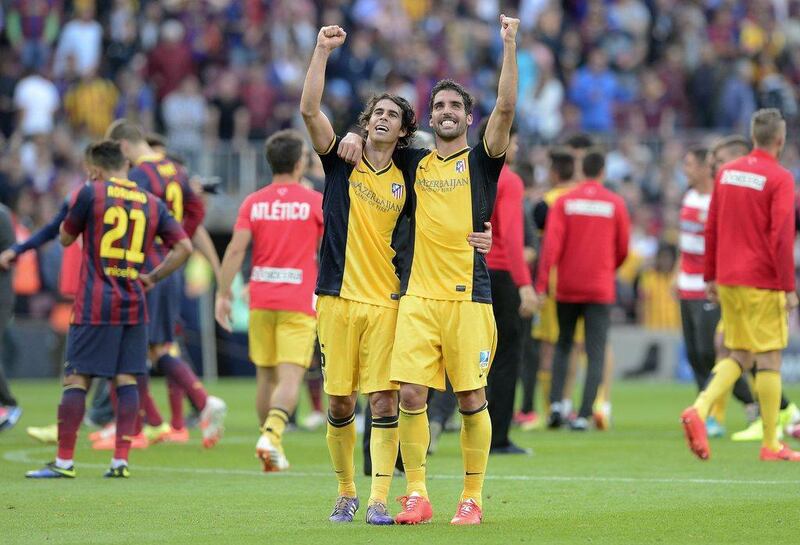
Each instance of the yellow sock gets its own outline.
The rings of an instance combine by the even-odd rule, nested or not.
[[[552,375],[551,371],[540,370],[537,374],[537,381],[540,386],[541,397],[543,401],[543,414],[549,415],[550,411],[550,395],[552,380]]]
[[[718,397],[710,409],[709,416],[713,416],[721,426],[725,423],[727,405],[731,395],[731,391],[728,390]]]
[[[357,496],[354,478],[354,450],[356,438],[355,414],[339,419],[332,418],[329,413],[326,438],[331,459],[338,481],[338,495],[342,496],[353,497]]]
[[[428,447],[430,442],[430,433],[426,406],[421,409],[414,411],[407,411],[401,405],[399,420],[399,440],[407,482],[407,494],[409,495],[415,492],[424,497],[428,497],[426,486],[426,471],[425,467]]]
[[[279,408],[273,408],[269,411],[261,432],[268,434],[276,445],[276,446],[280,447],[282,443],[282,436],[287,424],[289,417],[288,413],[284,410]]]
[[[370,444],[370,453],[373,471],[369,504],[380,502],[386,504],[388,500],[388,496],[398,452],[399,440],[398,415],[388,417],[373,417]]]
[[[781,388],[781,376],[779,372],[772,370],[758,370],[755,380],[755,387],[758,397],[763,427],[763,437],[762,446],[763,446],[775,451],[780,449],[780,444],[777,437],[777,428],[780,408]]]
[[[463,491],[461,497],[461,501],[471,498],[481,507],[482,501],[482,490],[489,454],[492,430],[490,417],[487,409],[488,405],[484,404],[480,409],[466,413],[461,410],[462,420],[462,426],[460,440],[465,474]]]
[[[700,416],[705,420],[708,416],[712,404],[723,394],[731,389],[742,373],[741,368],[737,362],[731,358],[724,358],[715,365],[712,371],[711,379],[697,398],[693,406],[696,408]]]

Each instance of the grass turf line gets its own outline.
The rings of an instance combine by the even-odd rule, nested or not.
[[[92,451],[82,429],[76,454],[78,478],[73,481],[25,481],[23,472],[53,458],[56,448],[39,445],[25,435],[25,426],[53,423],[60,389],[56,381],[15,381],[12,386],[26,413],[15,429],[0,433],[0,543],[218,543],[223,540],[235,543],[463,543],[465,539],[496,543],[754,543],[793,540],[798,532],[800,464],[757,462],[758,444],[712,440],[712,461],[702,462],[689,455],[677,417],[694,396],[691,386],[620,383],[614,390],[614,429],[609,433],[514,432],[513,440],[536,451],[533,457],[491,457],[484,493],[484,524],[478,528],[453,528],[449,524],[461,486],[461,462],[457,434],[444,434],[438,453],[429,458],[429,489],[435,513],[433,524],[420,527],[371,528],[363,522],[370,481],[362,476],[360,448],[356,456],[357,484],[363,504],[352,525],[334,525],[326,521],[337,491],[329,464],[323,431],[287,433],[285,442],[292,469],[285,475],[261,475],[253,450],[258,431],[253,405],[254,383],[248,380],[223,380],[210,389],[229,403],[226,437],[214,450],[203,451],[197,430],[188,445],[157,445],[143,451],[131,451],[131,480],[109,481],[100,477],[112,453]],[[739,430],[745,423],[737,402],[730,402],[728,430]],[[169,417],[164,382],[153,380],[154,395],[165,418]],[[394,478],[391,497],[404,493],[404,479]],[[800,400],[799,388],[788,388],[789,396]],[[399,505],[390,502],[390,511],[396,513]]]

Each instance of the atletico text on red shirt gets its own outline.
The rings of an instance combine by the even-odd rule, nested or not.
[[[247,197],[240,208],[235,230],[249,230],[252,237],[252,271],[249,279],[250,307],[254,309],[277,310],[300,312],[314,316],[314,291],[317,279],[317,251],[323,231],[322,206],[322,194],[298,184],[277,184],[273,183]]]

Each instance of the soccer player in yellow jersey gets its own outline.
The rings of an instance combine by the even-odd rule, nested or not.
[[[406,99],[386,93],[373,97],[360,117],[360,123],[367,135],[364,153],[353,166],[337,156],[336,149],[339,140],[320,106],[324,87],[326,62],[331,52],[345,42],[346,34],[338,25],[321,28],[308,70],[301,100],[301,112],[315,149],[320,156],[326,175],[323,205],[324,234],[321,248],[317,291],[318,334],[321,351],[325,390],[329,397],[327,443],[339,484],[338,496],[330,521],[351,522],[359,505],[355,487],[353,462],[356,433],[354,414],[357,391],[368,394],[372,415],[371,453],[373,473],[367,520],[371,524],[392,524],[386,504],[398,448],[397,385],[389,381],[389,366],[392,352],[400,291],[398,249],[404,237],[401,216],[407,205],[410,179],[393,163],[392,156],[398,146],[407,146],[416,128],[415,114]],[[483,245],[481,251],[488,251],[488,236],[475,233],[471,244]],[[465,245],[468,233],[463,235]]]
[[[412,150],[406,154],[404,167],[414,174],[410,251],[411,265],[404,274],[390,378],[400,384],[400,445],[407,477],[407,496],[402,497],[403,510],[395,519],[396,523],[414,524],[432,519],[432,508],[427,495],[425,469],[429,432],[426,410],[428,388],[445,389],[445,372],[457,396],[462,419],[461,444],[465,475],[463,489],[452,524],[479,524],[481,520],[482,489],[491,440],[491,427],[485,392],[486,381],[496,344],[496,329],[492,311],[489,275],[485,259],[466,243],[464,236],[482,226],[490,217],[515,111],[517,88],[517,72],[515,39],[519,20],[500,16],[504,53],[495,108],[490,116],[483,141],[473,148],[467,146],[467,130],[472,121],[472,98],[462,86],[450,80],[437,82],[431,93],[429,123],[435,133],[436,150]]]

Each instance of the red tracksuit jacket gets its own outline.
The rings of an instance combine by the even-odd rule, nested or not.
[[[580,303],[612,303],[616,300],[615,285],[615,272],[627,256],[629,243],[630,221],[624,200],[594,180],[587,180],[558,199],[548,213],[536,286],[536,292],[546,293],[550,269],[556,266],[558,273],[557,290],[555,296],[557,301]]]
[[[733,286],[743,286],[793,292],[795,285],[793,246],[794,242],[795,220],[794,180],[792,174],[778,163],[777,159],[759,148],[749,154],[724,165],[718,173],[711,201],[705,235],[706,241],[705,280]]]
[[[532,284],[530,271],[524,257],[524,238],[523,209],[524,187],[521,178],[504,165],[500,174],[494,210],[490,220],[493,227],[493,239],[492,248],[486,258],[489,269],[509,271],[516,286],[520,287]]]

